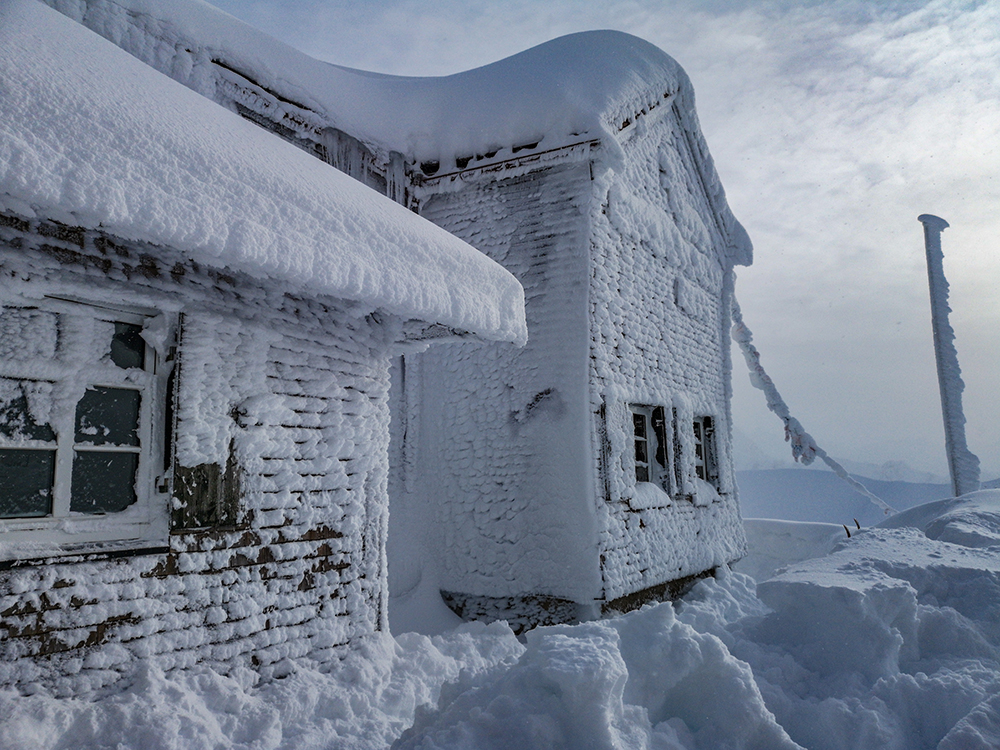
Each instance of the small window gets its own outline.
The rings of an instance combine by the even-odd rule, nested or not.
[[[711,484],[718,490],[719,486],[719,477],[714,422],[711,416],[695,417],[693,424],[695,460],[695,472],[699,478]]]
[[[37,307],[0,307],[0,351],[8,355],[0,360],[0,528],[6,541],[90,542],[142,537],[141,528],[150,519],[150,503],[156,475],[163,472],[160,432],[154,432],[153,423],[162,420],[162,384],[156,372],[156,355],[141,336],[146,316],[54,300]]]
[[[663,406],[650,406],[632,405],[630,408],[632,417],[634,444],[634,462],[636,482],[649,482],[657,484],[667,493],[671,493],[670,468],[672,461],[672,446],[668,444],[668,434],[666,412]]]

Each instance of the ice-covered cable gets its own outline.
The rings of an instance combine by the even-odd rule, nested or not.
[[[793,417],[770,377],[766,372],[760,362],[760,354],[752,342],[752,333],[744,322],[739,304],[734,297],[732,311],[733,326],[731,335],[740,347],[750,372],[751,383],[765,394],[768,408],[783,421],[785,428],[785,440],[791,444],[794,459],[808,466],[818,457],[857,492],[863,495],[888,515],[897,511],[871,492],[859,482],[848,474],[844,467],[826,453],[804,429],[799,421]]]

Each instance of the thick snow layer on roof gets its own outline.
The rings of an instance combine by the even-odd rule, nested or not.
[[[199,62],[216,61],[247,76],[267,90],[311,109],[320,121],[356,137],[383,156],[395,150],[416,163],[439,162],[443,171],[456,160],[500,151],[499,158],[512,156],[514,148],[531,146],[542,151],[599,138],[609,147],[604,152],[614,160],[620,132],[657,107],[672,107],[692,138],[702,178],[725,231],[735,263],[750,264],[751,242],[730,211],[695,113],[694,92],[686,73],[669,55],[650,43],[629,34],[611,30],[581,32],[555,39],[500,61],[476,69],[442,77],[401,77],[356,70],[319,61],[199,0],[45,0],[151,64],[210,97],[212,85],[198,70]]]
[[[580,140],[582,133],[595,137],[617,130],[640,109],[681,91],[691,94],[687,76],[674,60],[649,42],[617,31],[582,32],[556,39],[506,59],[472,70],[444,77],[402,77],[357,70],[317,61],[199,0],[88,0],[86,23],[110,37],[127,33],[115,27],[115,5],[159,21],[155,34],[194,42],[224,64],[253,76],[257,83],[316,110],[332,124],[356,137],[401,152],[420,161],[479,153],[488,148],[564,139]]]
[[[97,35],[34,0],[15,0],[0,7],[0,203],[22,214],[37,214],[136,240],[171,246],[199,261],[279,281],[292,291],[329,294],[391,312],[472,331],[491,339],[524,341],[523,289],[509,273],[470,246],[342,174],[146,66]]]

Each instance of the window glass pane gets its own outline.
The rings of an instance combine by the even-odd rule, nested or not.
[[[646,436],[646,422],[645,415],[633,412],[632,416],[633,420],[634,433],[636,437],[645,438]]]
[[[33,517],[45,516],[51,514],[52,488],[54,479],[55,451],[41,450],[22,450],[0,449],[0,518]]]
[[[636,482],[650,482],[649,474],[649,470],[648,466],[641,465],[637,464],[635,469],[636,477]]]
[[[667,447],[666,424],[665,411],[664,407],[658,406],[652,410],[652,424],[654,435],[656,439],[655,459],[661,467],[667,468]]]
[[[114,322],[114,332],[111,343],[111,358],[114,364],[124,369],[144,367],[145,351],[145,342],[141,336],[142,326],[138,325],[120,322]]]
[[[140,393],[133,389],[111,388],[98,386],[86,392],[77,405],[75,442],[99,445],[120,445],[139,446],[138,434]]]
[[[648,464],[647,442],[644,440],[635,440],[635,460],[639,463]]]
[[[110,513],[122,511],[136,501],[135,478],[139,457],[138,453],[109,453],[94,451],[79,451],[74,454],[70,510],[75,512],[90,513]]]
[[[56,437],[51,427],[47,424],[45,419],[39,416],[39,412],[47,412],[51,393],[51,384],[46,382],[24,381],[0,377],[0,435],[12,439],[54,441]]]

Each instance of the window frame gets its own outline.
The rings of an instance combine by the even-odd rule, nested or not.
[[[0,302],[4,308],[34,309],[63,316],[57,325],[57,354],[53,360],[0,361],[0,378],[53,383],[53,388],[79,395],[52,415],[51,426],[56,435],[53,449],[40,444],[29,444],[0,436],[1,448],[55,450],[55,463],[50,510],[47,516],[0,518],[0,558],[27,558],[124,546],[133,547],[165,542],[168,530],[168,497],[164,456],[167,380],[171,368],[160,351],[145,341],[143,367],[125,369],[109,362],[93,361],[85,368],[76,368],[64,355],[75,346],[85,346],[84,332],[93,337],[93,325],[99,321],[143,326],[162,313],[153,309],[110,305],[80,299],[60,297],[28,298],[6,295]],[[134,481],[135,501],[120,511],[92,513],[71,510],[74,459],[80,452],[133,453],[139,456]],[[131,389],[139,392],[137,446],[77,442],[77,409],[83,393],[99,387]]]
[[[627,405],[632,418],[632,455],[636,484],[646,482],[656,486],[672,498],[678,491],[675,478],[675,469],[678,451],[674,431],[672,425],[668,425],[667,414],[673,415],[673,411],[659,405],[632,404]],[[641,440],[646,444],[646,462],[641,462],[638,453],[638,445]],[[645,435],[641,438],[638,434],[638,419],[643,421]],[[640,479],[640,472],[645,469],[647,479]]]
[[[693,456],[695,476],[713,486],[717,492],[721,491],[721,487],[718,454],[718,445],[714,418],[710,415],[701,415],[693,418],[692,427],[694,455]]]
[[[680,412],[678,408],[627,402],[627,411],[630,417],[631,437],[631,448],[627,448],[634,474],[635,485],[652,484],[672,498],[694,500],[697,490],[689,484],[699,479],[711,485],[719,496],[723,496],[716,416],[705,414],[691,417]],[[642,460],[638,446],[641,441],[645,446],[646,461]],[[640,436],[640,419],[645,434]]]

